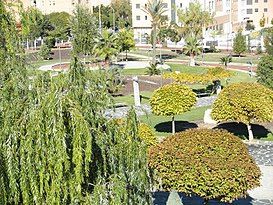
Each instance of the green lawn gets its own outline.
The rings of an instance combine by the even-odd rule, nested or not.
[[[139,118],[141,122],[147,123],[149,125],[156,130],[156,135],[160,137],[165,136],[167,136],[171,134],[171,117],[161,116],[156,116],[152,114],[141,116]],[[197,108],[193,108],[192,110],[185,113],[184,114],[175,116],[176,123],[176,127],[177,131],[181,131],[185,129],[187,127],[192,127],[192,128],[196,127],[196,124],[192,122],[194,121],[198,121],[203,119],[204,114],[205,110],[209,109],[211,107],[201,107]]]
[[[38,69],[36,68],[38,68],[45,65],[49,65],[61,62],[58,60],[38,60],[40,61],[36,61],[28,62],[30,66],[30,67]],[[70,59],[62,59],[61,63],[62,61],[62,63],[65,62],[70,62]]]
[[[228,55],[228,53],[222,52],[218,53],[205,53],[203,54],[203,58],[202,60],[202,55],[197,56],[196,59],[199,62],[203,61],[214,62],[220,62],[220,58]],[[237,63],[246,63],[252,61],[254,65],[255,64],[258,64],[259,60],[259,58],[263,55],[254,55],[249,53],[245,53],[240,57],[234,57],[232,58],[232,62]],[[182,54],[178,54],[169,50],[161,50],[161,53],[159,49],[156,52],[159,58],[160,52],[162,56],[167,55],[173,59],[188,60],[189,60],[189,57],[186,55]],[[152,53],[151,51],[145,50],[135,50],[130,53],[135,54],[137,54],[149,57],[151,57]]]
[[[133,93],[132,95],[122,96],[114,97],[114,102],[117,104],[123,104],[130,105],[134,105],[134,98]],[[152,92],[146,91],[142,91],[144,92],[140,92],[141,97],[142,95],[141,102],[143,104],[149,104],[149,100],[152,94]]]
[[[128,76],[133,75],[145,75],[146,73],[146,69],[144,68],[133,68],[131,69],[122,69],[121,74],[124,75],[130,75]]]

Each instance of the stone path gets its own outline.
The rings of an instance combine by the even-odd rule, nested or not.
[[[105,115],[110,118],[120,118],[125,117],[127,113],[131,107],[127,106],[123,106],[125,107],[119,107],[114,109],[110,109],[106,110]],[[196,107],[200,107],[212,105],[216,98],[216,96],[209,96],[211,97],[206,97],[198,98],[197,100]],[[139,107],[135,107],[137,115],[139,116],[149,114],[151,113],[151,108],[149,105],[145,104]]]
[[[255,160],[258,165],[271,166],[273,166],[273,142],[261,142],[263,143],[256,144],[252,144],[248,145],[250,154],[254,157]],[[273,177],[272,180],[273,182]]]

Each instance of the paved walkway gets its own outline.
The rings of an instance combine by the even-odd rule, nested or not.
[[[131,107],[129,106],[122,106],[124,107],[119,107],[114,109],[110,109],[106,110],[105,115],[110,118],[121,118],[126,116]],[[198,98],[197,100],[196,107],[202,107],[211,105],[215,100],[216,98],[216,96],[209,96],[211,97],[206,97]],[[150,105],[144,104],[139,107],[135,107],[136,113],[139,116],[149,114],[151,113],[151,109]]]

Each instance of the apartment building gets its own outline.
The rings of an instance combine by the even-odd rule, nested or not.
[[[214,20],[212,24],[205,29],[204,33],[204,37],[208,38],[213,36],[212,33],[216,33],[227,38],[232,39],[239,28],[245,28],[247,22],[251,22],[255,27],[256,31],[257,30],[261,29],[260,24],[260,19],[265,18],[265,27],[269,26],[273,17],[273,0],[198,0],[204,10],[211,12],[214,16]],[[144,43],[147,35],[149,35],[151,31],[151,23],[149,15],[144,12],[145,7],[147,4],[148,0],[133,0],[132,3],[132,20],[134,31],[135,39],[137,43]],[[177,9],[186,9],[189,5],[190,2],[195,2],[195,0],[164,0],[165,7],[167,11],[165,14],[168,19],[168,23],[175,22],[179,24],[177,14]]]
[[[101,5],[99,4],[107,5],[111,3],[111,0],[22,0],[22,2],[25,8],[26,8],[30,6],[34,6],[43,12],[44,14],[48,14],[54,12],[63,12],[63,11],[71,14],[77,4],[81,4],[86,6],[90,8],[91,10],[94,6]]]
[[[255,27],[255,28],[259,30],[261,28],[260,24],[260,20],[263,18],[265,19],[265,23],[264,27],[269,27],[273,18],[273,0],[245,0],[246,3],[245,8],[246,12],[245,13],[245,20],[251,22],[252,22]]]
[[[146,9],[148,0],[133,0],[131,4],[132,6],[132,24],[134,31],[134,37],[136,42],[141,44],[146,43],[147,37],[151,32],[151,19],[149,15],[145,12],[145,7]],[[177,23],[178,22],[177,17],[177,9],[180,8],[186,8],[191,0],[163,0],[164,4],[164,7],[166,11],[163,15],[165,18],[167,23],[173,22]]]

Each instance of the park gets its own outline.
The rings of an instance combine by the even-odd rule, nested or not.
[[[163,15],[166,8],[162,0],[149,0],[143,9],[151,20],[151,34],[147,37],[148,47],[138,47],[135,42],[133,33],[127,21],[117,15],[107,18],[101,14],[101,7],[91,10],[84,6],[78,4],[71,15],[57,12],[45,15],[34,6],[20,12],[20,24],[7,3],[0,1],[0,45],[0,204],[108,204],[119,205],[123,204],[164,205],[222,205],[226,204],[241,205],[260,205],[273,204],[273,27],[265,28],[260,34],[264,40],[264,46],[252,50],[241,28],[235,33],[231,49],[218,49],[213,45],[206,49],[202,44],[202,29],[212,24],[213,18],[210,13],[201,9],[201,5],[195,2],[189,5],[189,9],[178,12],[182,25],[180,29],[175,27],[165,27]],[[186,44],[180,50],[157,45],[159,40],[183,38]],[[111,11],[120,7],[113,3]],[[38,38],[42,39],[40,45],[37,44]],[[103,7],[105,14],[109,8]],[[115,16],[117,22],[112,22]]]

